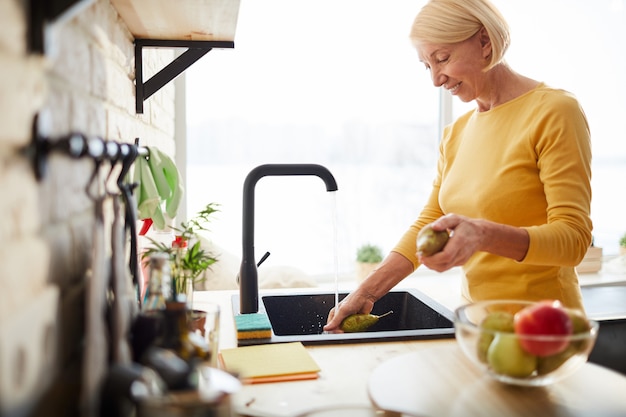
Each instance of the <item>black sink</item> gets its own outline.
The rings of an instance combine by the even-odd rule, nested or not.
[[[608,286],[597,286],[581,287],[586,312],[589,317],[599,322],[600,326],[596,343],[589,357],[589,361],[612,369],[626,375],[626,285],[612,285]]]
[[[304,344],[324,344],[370,342],[449,338],[454,338],[453,313],[421,292],[411,289],[400,291],[391,291],[375,303],[372,313],[380,315],[393,309],[393,314],[385,317],[365,332],[336,334],[324,333],[323,328],[330,310],[335,305],[335,294],[327,292],[313,292],[290,294],[265,294],[260,297],[259,311],[267,314],[272,326],[272,339],[239,340],[239,345],[301,341]],[[234,315],[239,313],[239,295],[232,298]],[[343,299],[348,293],[339,293],[339,300]]]

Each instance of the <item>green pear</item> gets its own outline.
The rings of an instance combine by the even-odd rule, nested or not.
[[[567,309],[566,311],[572,322],[573,332],[574,334],[579,333],[588,332],[591,327],[589,322],[584,313],[579,310],[573,309]]]
[[[353,314],[346,317],[342,322],[340,326],[341,330],[348,333],[361,332],[366,330],[373,325],[379,321],[379,319],[393,313],[393,311],[390,311],[382,315],[366,314]]]
[[[431,225],[426,225],[419,232],[416,240],[417,248],[417,252],[425,256],[430,256],[442,250],[449,239],[449,235],[447,231],[435,231]]]
[[[519,378],[524,378],[532,375],[537,366],[537,357],[525,351],[520,344],[515,334],[501,333],[497,333],[489,347],[487,356],[489,365],[494,372],[503,375]]]
[[[539,375],[544,375],[553,371],[560,367],[563,364],[570,358],[575,355],[578,351],[577,347],[572,344],[570,344],[565,350],[556,354],[543,357],[538,357],[537,370]]]
[[[573,309],[567,309],[567,312],[572,322],[573,332],[574,335],[584,333],[588,333],[591,328],[589,321],[582,311]],[[590,342],[589,339],[582,339],[580,340],[575,340],[570,343],[572,345],[580,352],[582,352],[586,350]]]
[[[477,355],[480,360],[485,363],[487,362],[487,354],[489,347],[495,336],[496,332],[501,332],[514,333],[514,316],[510,313],[503,311],[495,311],[490,313],[480,322],[479,327],[481,330],[477,344]]]

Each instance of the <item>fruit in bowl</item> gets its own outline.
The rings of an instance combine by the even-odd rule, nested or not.
[[[457,308],[454,315],[455,336],[462,350],[471,361],[499,381],[511,384],[527,386],[546,386],[571,374],[586,362],[596,340],[599,326],[597,322],[588,319],[582,311],[565,307],[558,301],[549,300],[534,302],[507,300],[493,300],[476,302]]]

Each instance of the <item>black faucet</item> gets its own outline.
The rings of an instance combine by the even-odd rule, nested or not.
[[[314,164],[265,164],[257,167],[250,171],[245,180],[243,191],[243,210],[242,237],[243,251],[239,277],[240,295],[240,313],[242,314],[258,312],[258,276],[254,253],[254,198],[255,186],[259,179],[265,176],[297,176],[312,175],[321,178],[324,182],[328,192],[337,191],[338,187],[334,177],[328,169],[320,165]]]

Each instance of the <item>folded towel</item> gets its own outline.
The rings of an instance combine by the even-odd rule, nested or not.
[[[148,162],[151,171],[161,198],[165,200],[166,204],[166,212],[170,218],[175,218],[184,192],[180,174],[174,162],[170,157],[154,147],[149,147],[150,156]]]
[[[148,147],[149,154],[148,158],[138,158],[135,162],[134,181],[138,183],[137,204],[138,219],[152,219],[156,229],[163,230],[166,224],[165,214],[172,218],[176,217],[184,191],[179,171],[170,157],[155,147]],[[165,213],[162,208],[162,202],[165,202]]]

